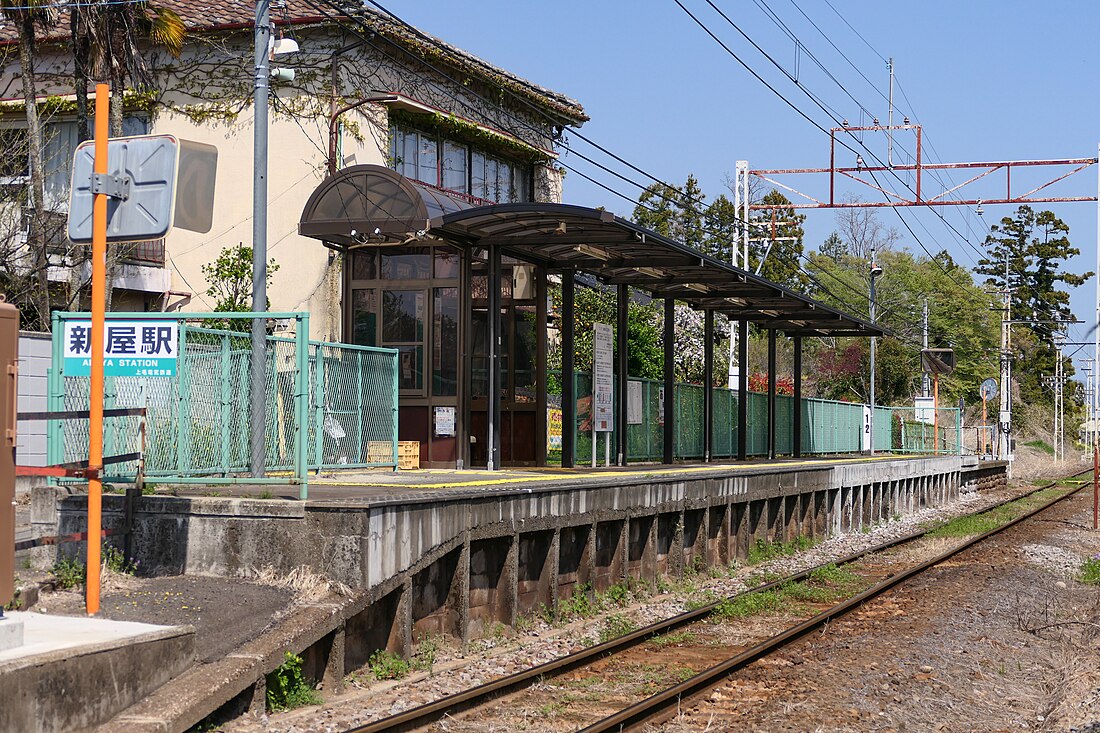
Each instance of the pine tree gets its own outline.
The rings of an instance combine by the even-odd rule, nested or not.
[[[976,272],[988,276],[987,283],[1003,290],[1006,285],[1006,264],[1007,268],[1007,286],[1013,290],[1013,320],[1036,320],[1032,328],[1041,339],[1048,339],[1054,329],[1051,321],[1071,319],[1068,294],[1061,286],[1080,286],[1092,276],[1092,272],[1078,275],[1060,270],[1064,261],[1081,253],[1069,240],[1069,227],[1050,211],[1035,213],[1030,206],[1020,206],[1014,218],[1004,217],[1000,223],[992,226],[985,242],[988,257],[979,261]]]

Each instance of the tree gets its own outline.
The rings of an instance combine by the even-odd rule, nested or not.
[[[740,266],[740,258],[738,254],[739,234],[741,230],[739,213],[735,204],[722,193],[706,208],[704,219],[706,235],[702,251],[722,261]]]
[[[988,256],[980,260],[976,272],[988,276],[987,283],[1001,290],[1005,288],[1006,264],[1008,269],[1008,287],[1013,288],[1013,320],[1050,321],[1072,319],[1068,293],[1058,285],[1079,286],[1093,276],[1091,272],[1080,275],[1061,271],[1062,263],[1081,252],[1069,242],[1069,226],[1048,210],[1036,214],[1028,205],[1020,206],[1014,218],[1004,217],[999,224],[991,225],[985,244]],[[1031,328],[1042,337],[1048,338],[1054,329],[1052,323],[1036,323]]]
[[[880,221],[875,210],[870,208],[842,208],[837,210],[836,219],[839,235],[844,244],[848,254],[861,259],[869,259],[872,248],[881,253],[890,249],[901,239],[900,234],[892,227],[888,228]],[[851,196],[847,199],[848,203],[857,203],[861,201],[858,197]]]
[[[639,197],[638,204],[635,208],[632,217],[634,222],[666,237],[674,238],[674,232],[676,228],[679,202],[683,193],[675,187],[664,183],[655,183],[646,188]]]
[[[820,255],[827,257],[835,262],[839,262],[844,255],[848,254],[847,247],[837,231],[834,230],[824,241],[819,247],[818,251]]]
[[[998,373],[995,355],[999,334],[996,313],[989,310],[990,299],[974,282],[970,273],[943,251],[933,259],[914,256],[908,249],[887,250],[879,259],[884,272],[877,286],[878,321],[897,335],[896,343],[908,354],[903,361],[900,352],[893,357],[886,340],[879,340],[881,358],[877,362],[879,401],[887,405],[890,396],[897,395],[899,400],[907,404],[919,377],[918,353],[922,334],[921,313],[925,299],[929,305],[930,346],[955,348],[958,363],[954,375],[941,380],[940,391],[943,402],[960,398],[976,401],[981,381]],[[830,256],[814,252],[809,258],[808,271],[827,289],[813,293],[827,304],[855,313],[867,314],[869,277],[867,261],[849,254]],[[808,358],[819,378],[820,396],[835,398],[865,393],[866,382],[852,382],[852,369],[858,369],[857,352],[848,350],[854,342],[839,338],[821,346]],[[904,366],[904,372],[891,373],[891,359]]]
[[[1014,217],[1005,217],[992,226],[985,242],[988,256],[980,260],[975,271],[987,276],[986,283],[1003,291],[1006,286],[1013,290],[1011,314],[1013,320],[1031,322],[1013,327],[1014,374],[1023,402],[1051,403],[1053,397],[1042,387],[1042,376],[1054,374],[1057,355],[1052,340],[1054,332],[1060,330],[1056,321],[1073,319],[1065,286],[1079,286],[1088,280],[1094,273],[1075,274],[1061,270],[1063,263],[1081,252],[1069,241],[1069,227],[1050,211],[1035,212],[1030,206],[1019,206]],[[1074,374],[1071,362],[1066,369],[1067,375]]]
[[[28,240],[32,253],[33,267],[36,274],[38,290],[34,299],[38,323],[50,324],[50,306],[47,249],[45,230],[45,176],[42,158],[43,142],[37,107],[35,59],[36,53],[36,30],[50,27],[56,20],[56,12],[52,4],[43,0],[0,0],[0,12],[12,19],[17,28],[19,39],[19,57],[27,130],[26,135],[31,195]],[[5,150],[5,155],[11,155],[11,150]]]
[[[632,216],[633,221],[657,233],[703,252],[707,237],[705,225],[705,197],[695,176],[690,173],[684,186],[677,187],[664,183],[651,184],[640,196]]]
[[[750,268],[755,272],[759,267],[761,275],[775,283],[800,291],[809,283],[800,266],[800,259],[803,255],[804,248],[803,244],[804,232],[802,225],[806,217],[786,208],[761,208],[757,221],[767,227],[765,247],[750,248]],[[779,207],[792,203],[785,196],[776,190],[772,190],[760,201],[764,206]],[[764,258],[762,268],[758,263]]]
[[[663,348],[662,339],[663,315],[660,308],[653,302],[644,303],[632,297],[628,302],[628,372],[630,377],[660,379],[663,372]],[[617,299],[615,289],[598,286],[592,287],[578,286],[575,291],[574,304],[575,337],[574,344],[574,366],[579,371],[588,372],[592,365],[593,323],[605,323],[616,327]],[[556,344],[551,347],[548,359],[550,369],[561,369],[561,344]],[[561,313],[561,287],[550,288],[555,312]]]
[[[215,312],[247,312],[251,310],[252,292],[252,262],[253,252],[251,247],[239,245],[223,248],[215,261],[202,266],[202,271],[210,285],[205,293],[215,300]],[[268,289],[270,287],[272,276],[280,268],[272,257],[267,268]],[[250,326],[248,322],[234,319],[226,323],[232,327],[247,330]],[[269,298],[266,307],[271,307]]]
[[[83,30],[87,33],[92,60],[92,69],[100,77],[108,80],[115,94],[116,103],[111,105],[111,136],[123,135],[124,105],[120,103],[128,86],[144,90],[152,85],[151,71],[140,46],[147,44],[163,48],[178,59],[186,34],[186,27],[182,19],[174,11],[143,0],[131,3],[114,3],[100,0],[86,7],[86,12],[79,18]]]
[[[699,251],[705,251],[705,242],[709,238],[704,228],[705,197],[694,175],[689,174],[684,187],[681,192],[679,211],[675,221],[674,238],[686,245]]]
[[[74,37],[74,83],[77,93],[78,134],[85,140],[88,130],[87,90],[89,71],[108,80],[114,95],[110,107],[110,137],[122,137],[125,109],[124,98],[128,86],[144,89],[152,86],[151,72],[141,48],[146,43],[166,49],[174,58],[180,55],[186,34],[186,27],[182,19],[172,10],[154,5],[144,0],[120,3],[100,0],[79,8],[74,7],[70,15],[71,31]],[[109,311],[112,307],[114,274],[124,253],[124,245],[107,248],[105,307]]]

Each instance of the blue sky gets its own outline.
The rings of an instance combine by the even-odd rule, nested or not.
[[[1100,139],[1095,91],[1100,49],[1094,38],[1100,9],[1089,2],[934,2],[904,4],[822,0],[713,0],[737,25],[799,81],[791,82],[703,0],[680,0],[753,69],[824,129],[835,123],[799,89],[805,88],[854,125],[861,120],[860,105],[886,122],[887,56],[895,59],[895,108],[924,124],[926,162],[952,162],[1095,157]],[[385,6],[418,27],[500,66],[581,101],[592,118],[580,133],[655,177],[678,184],[695,173],[709,199],[723,192],[739,158],[748,160],[752,168],[827,167],[829,139],[735,61],[672,0],[535,3],[504,1],[394,3]],[[987,227],[1016,208],[988,205],[981,220],[968,207],[938,209],[971,244],[961,241],[935,213],[922,209],[901,210],[922,244],[933,252],[946,248],[961,264],[973,267]],[[1071,227],[1071,239],[1083,253],[1067,266],[1075,273],[1094,269],[1098,211],[1095,203],[1046,204]],[[565,183],[566,202],[606,208],[628,217],[634,205],[570,173]],[[1095,196],[1098,187],[1095,165],[1050,189],[1052,196]],[[634,199],[640,191],[566,152],[563,162]],[[834,211],[808,211],[806,246],[813,248],[835,228]],[[1071,293],[1075,315],[1091,323],[1096,315],[1093,281]],[[569,145],[641,183],[651,182],[573,137]],[[892,210],[881,209],[880,219],[903,234],[902,244],[917,252],[921,250]],[[973,197],[1003,195],[1004,177],[993,175]],[[824,193],[825,179],[783,179],[810,193]],[[1040,184],[1038,174],[1013,176],[1013,189],[1019,192]],[[911,139],[895,146],[897,162],[914,153]],[[1070,331],[1071,340],[1091,340],[1088,325]],[[788,28],[801,47],[764,12],[769,9]],[[838,151],[838,164],[852,165],[855,153]],[[885,147],[865,137],[866,144],[885,160]],[[957,170],[951,174],[957,184],[970,177]],[[811,54],[840,82],[834,82],[816,64]],[[866,201],[882,196],[864,187]],[[1077,356],[1092,355],[1087,346]]]

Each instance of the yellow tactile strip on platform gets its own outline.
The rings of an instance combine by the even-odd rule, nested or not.
[[[833,465],[899,459],[894,455],[883,455],[824,461],[820,459],[769,463],[739,464],[718,464],[677,467],[648,467],[644,469],[622,470],[610,469],[595,473],[574,474],[568,469],[549,469],[556,472],[533,476],[517,476],[459,481],[424,483],[345,481],[329,479],[310,479],[310,486],[336,486],[405,489],[438,489],[467,488],[537,482],[610,478],[655,477],[666,474],[679,474],[729,470],[736,471],[758,469]],[[488,471],[466,469],[452,472],[467,475],[484,474]],[[415,475],[417,471],[402,472],[408,475]],[[528,471],[535,469],[522,469]]]

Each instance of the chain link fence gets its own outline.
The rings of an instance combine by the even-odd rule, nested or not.
[[[167,376],[106,376],[105,407],[146,407],[147,433],[144,446],[140,446],[139,418],[116,418],[105,423],[105,454],[136,452],[144,448],[146,478],[171,483],[300,483],[304,497],[309,473],[329,468],[397,467],[397,350],[308,341],[308,313],[264,313],[265,318],[294,326],[294,337],[270,335],[265,339],[265,479],[248,478],[251,449],[251,343],[249,314],[149,314],[111,313],[107,320],[177,321],[178,351],[174,373]],[[66,321],[88,320],[88,314],[58,312],[54,317],[53,355],[49,398],[51,410],[88,410],[89,377],[66,374],[63,341]],[[48,436],[49,461],[54,464],[82,459],[88,456],[88,420],[54,421]],[[136,464],[112,466],[113,481],[133,480]]]
[[[867,405],[803,397],[802,402],[802,454],[807,455],[850,454],[866,450],[864,436]],[[958,409],[940,409],[939,445],[931,438],[936,431],[931,423],[923,428],[916,426],[914,408],[875,407],[873,424],[876,450],[919,453],[959,453]],[[630,462],[654,462],[663,460],[664,412],[664,386],[660,380],[630,379],[633,405],[628,407],[627,443]],[[679,383],[674,388],[676,432],[673,449],[676,459],[701,460],[704,454],[704,387]],[[735,458],[738,442],[738,391],[717,387],[713,390],[713,458]],[[575,371],[576,421],[574,425],[576,463],[581,466],[592,461],[591,374]],[[747,455],[767,456],[767,393],[750,392],[747,396]],[[793,453],[794,397],[787,395],[776,395],[776,452],[788,455]],[[551,423],[560,420],[561,389],[548,396]],[[560,444],[548,446],[550,462],[561,462]],[[596,460],[603,461],[604,437],[597,437]],[[561,385],[553,372],[549,384]],[[616,445],[617,432],[612,432],[611,445]]]

